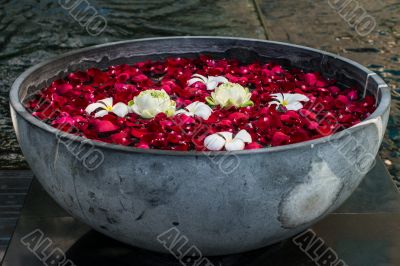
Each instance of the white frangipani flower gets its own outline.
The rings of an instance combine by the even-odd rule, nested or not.
[[[286,108],[286,110],[291,110],[295,111],[300,109],[303,108],[303,104],[300,102],[305,102],[310,101],[308,97],[302,94],[296,94],[298,93],[293,94],[285,93],[276,93],[271,95],[274,99],[273,101],[269,102],[269,106],[275,104],[279,106],[282,106]]]
[[[127,105],[121,102],[117,103],[118,104],[113,105],[113,98],[109,97],[111,98],[106,98],[98,101],[95,103],[90,104],[86,107],[85,111],[89,114],[94,113],[92,112],[96,111],[94,116],[97,118],[98,117],[102,117],[106,115],[110,112],[114,113],[115,114],[120,117],[124,117],[128,114],[129,110]]]
[[[220,105],[221,108],[228,108],[233,106],[236,107],[244,107],[253,105],[253,102],[250,100],[251,96],[249,89],[242,86],[240,84],[227,82],[221,85],[213,92],[211,93],[211,97],[207,97],[206,100],[210,105]]]
[[[206,85],[207,86],[207,90],[213,90],[221,83],[225,83],[230,82],[225,77],[221,76],[212,76],[206,77],[202,75],[198,74],[194,74],[190,80],[188,81],[188,85],[190,86],[195,83],[198,82],[200,82]]]
[[[252,141],[251,135],[245,130],[242,130],[238,132],[234,138],[232,138],[233,134],[230,132],[221,132],[210,135],[205,138],[204,142],[204,146],[209,150],[214,151],[218,151],[225,147],[226,150],[228,151],[243,150],[245,146],[245,143],[251,143]]]
[[[160,90],[151,89],[149,90],[142,91],[139,95],[135,96],[133,100],[128,103],[130,110],[131,111],[139,115],[143,118],[149,119],[154,117],[160,113],[164,113],[168,116],[171,116],[175,114],[176,105],[175,101],[171,100],[169,95],[164,90]]]
[[[177,111],[176,114],[184,114],[188,116],[197,116],[201,117],[205,120],[207,120],[210,116],[212,112],[212,109],[206,104],[202,102],[197,101],[190,104],[183,109]]]

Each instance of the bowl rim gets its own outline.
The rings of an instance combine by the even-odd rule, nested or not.
[[[9,94],[10,98],[10,107],[31,124],[62,138],[67,138],[75,142],[86,143],[98,148],[145,154],[159,155],[182,156],[189,155],[193,156],[232,155],[240,155],[264,153],[278,152],[298,148],[317,145],[341,138],[343,136],[350,134],[361,126],[371,123],[375,123],[374,120],[379,118],[390,108],[391,96],[389,88],[382,78],[362,65],[354,61],[335,54],[304,46],[282,42],[247,38],[212,36],[172,36],[168,37],[158,37],[137,39],[120,41],[91,46],[65,53],[45,60],[25,70],[13,83]],[[54,61],[90,50],[95,49],[130,43],[169,40],[178,40],[180,39],[196,39],[221,40],[232,40],[267,43],[302,49],[307,51],[314,52],[341,60],[358,68],[366,73],[368,78],[372,78],[376,83],[381,94],[381,99],[376,109],[368,118],[353,126],[328,136],[301,142],[279,146],[249,150],[231,151],[179,151],[155,149],[145,149],[102,142],[79,136],[62,131],[43,122],[35,117],[26,110],[19,97],[19,92],[21,85],[27,77],[40,68]]]

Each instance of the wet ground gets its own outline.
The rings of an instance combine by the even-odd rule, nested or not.
[[[341,14],[337,9],[331,7],[330,3],[347,1],[328,0],[316,1],[299,0],[295,5],[293,0],[266,1],[258,0],[259,7],[262,12],[267,35],[269,39],[282,41],[305,45],[336,53],[354,60],[366,66],[383,77],[392,90],[392,98],[391,115],[386,135],[381,149],[380,154],[399,187],[400,185],[400,74],[400,0],[367,0],[351,1]],[[348,24],[356,24],[357,16],[348,22],[343,15],[348,10],[355,10],[358,2],[358,10],[365,9],[364,16],[371,16],[377,24],[367,36],[361,36],[356,32],[356,27],[352,27]],[[360,10],[354,14],[363,14]],[[363,34],[367,31],[359,31]]]
[[[340,54],[360,62],[380,74],[389,84],[392,89],[393,103],[387,134],[381,150],[381,155],[393,176],[400,181],[400,135],[398,130],[400,115],[400,47],[400,0],[368,0],[350,1],[349,9],[358,8],[355,16],[350,20],[338,11],[332,3],[345,1],[322,0],[297,0],[201,0],[132,0],[128,1],[118,0],[96,0],[80,1],[76,0],[14,1],[0,0],[0,169],[19,169],[28,168],[19,149],[12,127],[8,104],[8,91],[13,81],[22,71],[46,58],[78,48],[112,41],[155,36],[188,35],[211,35],[236,36],[283,41],[310,46]],[[90,35],[85,26],[81,26],[74,16],[76,10],[84,10],[88,5],[107,21],[107,26],[103,32],[96,36]],[[369,34],[365,34],[354,21],[363,16],[371,16],[376,25]],[[81,2],[72,12],[61,6]]]

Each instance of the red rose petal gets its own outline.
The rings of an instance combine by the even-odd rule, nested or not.
[[[283,133],[278,131],[279,132],[275,132],[272,138],[271,145],[273,146],[277,146],[285,144],[287,144],[290,139],[290,137]]]
[[[317,78],[315,74],[313,73],[308,73],[304,75],[305,80],[307,85],[312,86],[314,86],[317,81]]]
[[[139,62],[132,65],[123,64],[109,67],[104,71],[96,68],[70,73],[63,79],[53,81],[49,87],[45,88],[26,102],[26,108],[37,118],[60,129],[93,139],[106,142],[145,148],[176,150],[204,150],[204,138],[211,134],[222,131],[235,133],[243,129],[247,130],[254,141],[244,148],[253,149],[299,142],[329,135],[360,122],[370,115],[375,110],[375,98],[370,94],[361,100],[358,88],[344,88],[337,86],[336,81],[326,79],[317,72],[308,73],[296,68],[287,69],[275,63],[255,63],[245,64],[233,59],[215,59],[201,54],[198,58],[168,58],[163,61],[155,62],[149,61]],[[208,120],[184,115],[168,117],[162,112],[152,119],[144,119],[133,112],[121,118],[112,113],[100,118],[95,118],[84,111],[89,104],[112,96],[114,103],[121,102],[126,104],[142,91],[150,89],[164,89],[176,103],[177,109],[181,109],[195,101],[203,102],[211,93],[201,81],[187,87],[187,82],[195,73],[207,76],[224,76],[230,81],[249,88],[252,96],[253,107],[222,109],[218,106],[213,107],[213,112]],[[292,111],[282,107],[277,110],[276,105],[269,106],[272,93],[305,93],[310,100],[303,103],[303,108],[297,111]]]
[[[118,133],[111,135],[111,139],[113,142],[114,143],[126,146],[130,144],[131,142],[127,133],[125,132],[121,132],[119,133]]]
[[[245,148],[246,149],[250,149],[248,150],[254,149],[258,149],[263,148],[263,146],[256,142],[252,142],[252,143],[247,144]]]
[[[100,133],[115,131],[116,130],[120,128],[109,121],[105,120],[96,120],[94,126],[95,124],[96,131]]]
[[[56,87],[56,91],[58,94],[63,95],[67,93],[73,89],[73,86],[70,84],[61,84]]]

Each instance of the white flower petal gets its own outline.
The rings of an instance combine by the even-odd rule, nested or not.
[[[204,145],[208,150],[215,151],[221,150],[224,146],[226,142],[226,140],[221,136],[217,133],[216,133],[206,137],[204,141]]]
[[[296,111],[304,107],[303,106],[300,102],[292,102],[294,103],[289,103],[289,104],[285,106],[287,110],[291,110]]]
[[[281,93],[276,93],[269,95],[274,98],[280,103],[282,103],[284,99],[284,95]]]
[[[196,82],[200,82],[204,83],[207,87],[207,90],[213,90],[217,87],[219,83],[225,83],[229,82],[225,77],[221,76],[214,76],[206,77],[202,75],[198,74],[194,74],[190,80],[188,81],[188,85],[190,86],[194,84]]]
[[[240,139],[234,139],[231,141],[226,143],[225,145],[225,149],[228,151],[232,151],[243,150],[245,146],[245,143]]]
[[[85,110],[86,112],[86,113],[90,114],[97,109],[102,108],[103,110],[106,106],[104,104],[100,103],[96,102],[98,103],[93,103],[88,105]]]
[[[208,119],[212,112],[212,109],[206,104],[202,102],[196,101],[187,106],[183,109],[177,111],[176,114],[182,113],[191,116],[197,116],[201,117],[206,120]]]
[[[98,117],[102,117],[108,114],[108,111],[106,110],[102,110],[100,111],[95,113],[95,117],[98,118]]]
[[[202,79],[198,78],[193,78],[189,80],[188,81],[188,86],[190,86],[197,82],[205,83]]]
[[[268,106],[275,105],[280,105],[281,103],[277,101],[270,101],[268,104]]]
[[[198,74],[193,74],[192,77],[195,77],[200,78],[205,84],[208,80],[208,78],[202,75]]]
[[[194,112],[194,115],[198,116],[206,120],[210,117],[212,113],[212,109],[207,105],[203,103],[198,105]]]
[[[298,101],[309,101],[309,98],[306,96],[302,94],[297,94],[298,93],[294,94],[284,94],[284,96],[285,100],[289,102],[290,103]]]
[[[143,110],[155,107],[155,101],[151,95],[147,95],[149,94],[145,95],[144,95],[141,97],[136,96],[134,100],[134,105],[136,105],[141,109]]]
[[[196,101],[190,104],[185,107],[186,110],[192,113],[196,112],[195,111],[198,107],[200,103],[199,101]]]
[[[137,114],[140,115],[141,113],[139,109],[138,105],[135,105],[131,106],[132,113],[133,112]]]
[[[170,96],[162,89],[160,90],[151,89],[143,91],[138,95],[133,98],[133,104],[130,109],[135,113],[146,119],[155,117],[158,113],[164,113],[168,116],[174,115],[175,111],[176,103],[170,99]]]
[[[228,79],[222,76],[213,76],[208,78],[210,82],[211,81],[219,83],[228,83],[229,81]]]
[[[113,105],[113,98],[111,97],[107,98],[97,101],[100,103],[102,103],[107,106],[110,107]]]
[[[141,116],[146,119],[149,119],[154,117],[155,116],[154,113],[147,109],[145,109],[144,111],[143,109]]]
[[[113,106],[112,111],[113,113],[120,117],[124,117],[128,114],[129,110],[127,105],[121,102],[119,102]]]
[[[194,116],[194,112],[193,114],[192,112],[182,109],[179,110],[174,113],[177,114],[184,114],[188,116]]]
[[[216,133],[223,137],[226,141],[231,141],[232,139],[232,135],[234,135],[230,132],[218,132],[220,133]]]
[[[294,93],[296,94],[292,94],[286,93],[280,94],[276,93],[278,94],[271,94],[272,97],[276,99],[277,103],[274,101],[269,102],[269,105],[276,104],[285,106],[287,110],[298,110],[304,107],[303,106],[300,102],[301,101],[309,101],[308,97],[302,94]]]
[[[208,81],[206,85],[207,85],[207,90],[213,90],[218,86],[218,82],[214,81]]]
[[[240,130],[236,135],[234,138],[234,140],[237,139],[239,139],[246,143],[250,143],[252,142],[252,138],[250,134],[245,130]]]
[[[237,107],[242,107],[249,103],[249,99],[251,98],[251,94],[248,89],[236,83],[232,83],[228,82],[229,83],[224,83],[218,86],[212,94],[211,92],[211,101],[213,105],[220,105],[222,108],[234,106]]]

